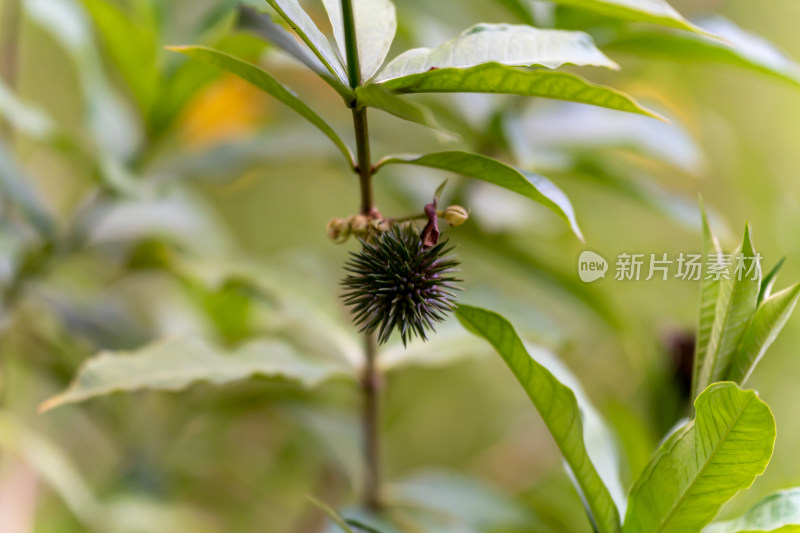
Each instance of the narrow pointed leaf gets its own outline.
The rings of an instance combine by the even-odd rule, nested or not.
[[[15,129],[36,139],[45,139],[54,135],[56,130],[55,124],[48,116],[38,109],[23,102],[17,96],[12,90],[3,83],[2,79],[0,79],[0,118],[5,120]]]
[[[760,305],[762,301],[770,297],[774,285],[777,279],[778,274],[785,261],[785,256],[779,260],[762,281],[757,301],[757,305]]]
[[[711,336],[715,318],[721,280],[712,278],[701,280],[699,312],[693,369],[692,389],[692,398],[696,397],[705,387],[701,387],[698,382],[707,354],[708,346]],[[721,248],[717,239],[710,227],[709,220],[701,201],[702,232],[703,236],[703,257],[710,261],[719,259],[716,254],[721,253]]]
[[[800,282],[777,293],[766,300],[760,305],[746,331],[739,347],[734,355],[730,370],[726,379],[740,383],[744,383],[749,377],[767,350],[777,337],[791,315],[800,297]]]
[[[565,64],[618,68],[616,64],[597,49],[591,37],[584,32],[543,29],[539,29],[524,25],[494,24],[479,24],[466,30],[456,38],[434,49],[418,48],[405,52],[390,62],[377,78],[378,82],[437,69],[452,68],[467,68],[486,63],[496,63],[509,66],[542,66],[554,69]]]
[[[800,533],[800,488],[794,488],[772,494],[759,502],[738,519],[713,524],[705,529],[702,533]]]
[[[261,68],[225,53],[212,49],[200,46],[175,46],[167,49],[183,53],[193,58],[216,66],[226,71],[236,75],[253,84],[274,97],[292,109],[314,125],[332,141],[352,166],[354,166],[354,159],[350,150],[330,126],[291,91],[279,83],[270,75]]]
[[[203,341],[195,338],[177,338],[153,343],[132,352],[103,352],[84,363],[77,375],[65,391],[47,400],[39,408],[41,413],[66,404],[75,403],[117,392],[131,392],[146,389],[151,390],[174,391],[182,390],[197,382],[208,382],[214,385],[222,385],[256,376],[279,378],[297,382],[307,387],[313,387],[326,380],[348,374],[348,369],[343,364],[303,357],[294,348],[283,342],[271,340],[252,341],[228,353],[220,351]]]
[[[772,454],[775,438],[775,421],[769,408],[752,390],[744,391],[731,382],[714,383],[695,400],[696,418],[677,432],[661,446],[642,475],[631,490],[623,533],[696,533],[711,521],[723,505],[739,491],[750,486],[756,477],[764,471]]]
[[[53,218],[33,188],[29,178],[20,167],[16,160],[3,144],[0,144],[0,195],[18,210],[25,219],[47,240],[51,240],[55,237],[56,231]]]
[[[688,21],[676,10],[664,0],[553,0],[560,4],[593,11],[606,16],[639,22],[645,22],[674,28],[703,33],[703,30]]]
[[[578,238],[583,239],[572,205],[562,190],[542,176],[514,168],[499,161],[479,154],[457,151],[431,153],[423,156],[413,155],[404,155],[390,156],[380,161],[378,167],[388,164],[409,164],[449,171],[495,184],[529,198],[549,208],[567,222]]]
[[[664,120],[660,115],[642,106],[627,94],[606,86],[594,84],[574,74],[564,72],[541,69],[524,69],[507,66],[497,63],[487,63],[468,68],[444,68],[393,78],[381,84],[385,88],[398,93],[439,93],[462,92],[509,94],[533,97],[539,97],[574,102],[645,115]]]
[[[281,25],[273,21],[267,13],[261,13],[249,6],[242,3],[239,7],[239,15],[237,23],[237,28],[255,35],[270,42],[302,63],[318,75],[344,97],[352,99],[352,89],[336,76],[332,75],[317,57],[307,48],[297,41],[295,37]]]
[[[743,30],[730,21],[721,17],[714,17],[698,21],[698,25],[724,40],[705,37],[688,33],[653,31],[641,31],[623,35],[605,45],[608,50],[620,51],[643,57],[661,59],[693,64],[725,64],[759,73],[800,86],[800,65],[772,44],[762,37]]]
[[[731,271],[729,279],[721,279],[715,315],[707,350],[698,377],[698,391],[712,383],[725,379],[729,373],[734,355],[738,347],[756,309],[756,303],[761,281],[761,274],[759,270],[756,276],[743,274],[739,276]],[[754,258],[756,254],[751,241],[749,224],[745,229],[744,239],[739,251],[746,257]],[[731,261],[736,262],[735,253]]]
[[[496,349],[525,390],[540,414],[562,453],[576,481],[596,529],[599,533],[620,532],[619,513],[613,500],[590,457],[585,442],[583,419],[575,394],[549,371],[531,357],[511,324],[499,314],[475,307],[460,305],[456,311],[456,316],[468,330],[485,339]]]
[[[381,67],[389,51],[397,29],[395,6],[390,0],[352,0],[354,15],[361,79],[365,81],[371,78]],[[341,57],[347,57],[344,30],[341,7],[341,0],[322,0],[328,13]]]
[[[297,0],[266,0],[292,28],[331,74],[337,78],[343,83],[347,84],[347,76],[342,63],[328,40],[311,19]]]

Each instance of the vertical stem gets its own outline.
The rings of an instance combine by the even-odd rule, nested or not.
[[[361,382],[363,397],[363,416],[362,421],[364,436],[365,476],[363,502],[366,507],[374,511],[379,511],[382,505],[380,495],[380,401],[381,377],[376,365],[377,353],[377,343],[374,335],[368,333],[365,337],[365,359],[364,374]],[[358,102],[354,100],[352,112],[356,143],[361,202],[360,213],[369,216],[374,212],[372,185],[372,169],[368,125],[366,108],[358,108]],[[361,83],[360,69],[352,0],[341,0],[347,62],[348,81],[353,89],[357,88]]]

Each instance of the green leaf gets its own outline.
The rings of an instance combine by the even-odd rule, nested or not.
[[[408,50],[390,62],[378,76],[377,82],[429,71],[433,69],[456,68],[467,68],[487,63],[497,63],[509,66],[541,66],[556,68],[564,64],[600,66],[618,69],[618,66],[598,49],[589,35],[583,32],[543,29],[539,29],[524,25],[496,24],[479,24],[464,31],[456,38],[434,49],[420,48]]]
[[[499,161],[482,155],[458,151],[431,153],[423,156],[411,155],[390,156],[381,160],[377,165],[378,168],[387,164],[408,164],[429,167],[457,173],[497,185],[527,197],[546,206],[566,221],[579,239],[584,240],[576,220],[573,207],[565,194],[554,184],[542,176],[514,168]]]
[[[297,41],[295,37],[280,25],[274,22],[269,15],[259,12],[246,4],[240,4],[237,28],[258,36],[272,43],[297,59],[317,74],[348,101],[352,100],[352,89],[337,77],[332,75],[315,55]]]
[[[0,117],[2,117],[15,129],[35,139],[45,139],[55,134],[56,128],[52,120],[45,114],[38,109],[27,104],[19,99],[0,79]]]
[[[689,22],[676,10],[664,0],[553,0],[560,4],[593,11],[606,16],[639,22],[645,22],[694,32],[705,33],[702,29]]]
[[[759,502],[738,519],[713,524],[705,529],[702,533],[800,533],[800,488],[794,488],[772,494]]]
[[[791,83],[796,86],[800,85],[800,66],[780,50],[760,36],[746,32],[731,22],[721,17],[712,17],[697,23],[724,40],[716,39],[681,32],[640,31],[622,35],[605,46],[610,50],[625,52],[642,57],[669,60],[685,63],[708,64],[724,64],[749,70]]]
[[[642,106],[627,94],[605,86],[594,84],[574,74],[540,69],[528,70],[507,66],[497,63],[487,63],[469,68],[441,68],[419,73],[414,73],[390,79],[380,85],[396,93],[436,93],[465,92],[511,94],[533,97],[539,97],[580,103],[645,115],[664,120],[660,115]]]
[[[305,44],[309,47],[329,72],[341,82],[347,85],[347,75],[341,61],[325,36],[314,23],[297,0],[266,0],[294,30]]]
[[[760,305],[746,331],[736,352],[733,357],[730,370],[727,377],[728,380],[743,383],[747,380],[767,350],[777,337],[791,315],[800,297],[800,282],[777,293],[766,300]]]
[[[193,58],[216,66],[228,72],[232,73],[253,84],[279,100],[295,111],[322,131],[337,147],[353,168],[355,164],[354,159],[349,149],[331,127],[292,92],[278,82],[261,68],[225,53],[201,46],[175,46],[167,49],[183,53]]]
[[[757,301],[757,305],[760,305],[762,301],[770,297],[774,285],[777,279],[778,274],[785,261],[785,256],[779,260],[762,281]]]
[[[55,225],[51,215],[45,207],[37,193],[32,187],[31,180],[18,165],[15,159],[2,143],[0,145],[0,194],[19,210],[24,217],[31,225],[39,231],[46,240],[54,240],[56,232]]]
[[[361,77],[363,81],[370,79],[381,67],[389,51],[397,29],[395,6],[390,0],[353,0],[352,2]],[[335,39],[338,45],[341,57],[347,57],[346,50],[344,27],[341,8],[341,0],[322,0],[330,19]]]
[[[158,51],[156,45],[159,37],[155,29],[146,25],[107,0],[82,0],[102,38],[114,66],[118,69],[128,86],[143,114],[148,113],[157,95],[159,76],[157,68]]]
[[[699,371],[697,391],[713,383],[725,379],[729,373],[734,355],[738,347],[756,309],[756,301],[760,288],[761,274],[759,269],[757,276],[743,274],[740,276],[731,271],[729,279],[720,279],[719,293],[715,313],[715,317],[703,362]],[[743,243],[738,250],[754,264],[754,268],[760,268],[755,258],[756,254],[751,241],[749,224],[745,228]],[[736,253],[732,257],[733,266],[736,265]]]
[[[456,316],[468,330],[485,339],[496,349],[519,381],[536,407],[562,453],[575,479],[597,531],[603,533],[620,531],[619,513],[616,505],[590,457],[586,446],[582,415],[575,394],[549,371],[531,357],[511,324],[498,314],[471,306],[459,305],[456,311]]]
[[[343,364],[328,360],[317,360],[303,357],[291,346],[277,340],[256,340],[243,345],[227,354],[196,338],[177,338],[152,343],[132,352],[103,352],[85,362],[67,390],[41,403],[39,410],[44,412],[66,404],[75,403],[117,392],[131,392],[145,389],[168,391],[182,390],[197,382],[208,382],[214,385],[222,385],[256,376],[289,379],[309,388],[329,379],[350,374],[349,369]]]
[[[756,477],[764,471],[772,454],[775,438],[775,422],[769,407],[751,390],[743,391],[736,384],[725,382],[712,384],[695,401],[696,418],[674,434],[661,446],[642,475],[631,490],[623,532],[628,533],[696,533],[712,520],[722,506],[740,490],[750,486]]]
[[[381,86],[373,83],[356,88],[356,96],[359,106],[365,106],[380,109],[399,118],[426,126],[442,134],[445,140],[451,140],[458,137],[456,135],[443,129],[438,123],[429,108],[417,104],[395,96]]]
[[[712,334],[720,288],[721,280],[711,277],[706,279],[701,280],[699,311],[692,384],[692,398],[695,398],[704,387],[699,386],[700,375],[707,356],[708,347]],[[719,255],[721,248],[716,237],[711,229],[702,201],[700,206],[702,221],[703,245],[703,256],[708,261],[714,261],[718,263]]]

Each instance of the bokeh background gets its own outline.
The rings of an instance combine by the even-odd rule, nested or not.
[[[308,493],[355,514],[361,478],[358,388],[341,378],[309,389],[287,380],[255,379],[219,387],[199,383],[183,391],[118,394],[37,415],[37,404],[66,387],[82,361],[102,350],[132,350],[169,335],[195,335],[223,347],[271,334],[304,338],[323,355],[330,336],[347,330],[347,312],[338,304],[340,266],[355,243],[333,244],[324,232],[327,220],[356,212],[359,184],[321,134],[247,83],[162,49],[169,44],[206,44],[263,63],[351,141],[350,113],[328,87],[252,36],[234,32],[235,4],[226,0],[30,0],[18,13],[1,1],[0,39],[17,57],[16,66],[4,72],[4,85],[35,114],[9,119],[14,107],[5,93],[3,144],[60,228],[79,228],[79,245],[52,253],[2,202],[3,287],[24,286],[24,291],[5,290],[0,345],[0,524],[17,524],[3,533],[108,531],[311,532],[325,530],[325,518],[305,497]],[[452,175],[444,199],[472,209],[469,223],[448,232],[463,262],[464,301],[497,310],[507,316],[528,339],[559,355],[619,435],[626,481],[640,471],[660,437],[686,412],[684,382],[676,354],[695,325],[699,286],[691,281],[618,282],[609,277],[588,286],[576,278],[577,255],[587,247],[612,260],[620,252],[671,253],[700,251],[698,195],[702,195],[725,249],[733,250],[748,220],[767,268],[786,256],[778,287],[800,279],[799,86],[734,66],[652,57],[614,46],[613,23],[587,13],[538,6],[537,22],[587,30],[622,70],[577,69],[584,77],[622,89],[671,118],[670,123],[578,106],[500,96],[414,97],[433,108],[442,124],[463,135],[460,141],[446,141],[422,127],[371,111],[374,156],[465,147],[541,171],[564,189],[573,203],[587,243],[580,243],[561,220],[539,205]],[[404,354],[397,345],[387,348],[382,435],[386,490],[409,507],[430,504],[453,516],[428,516],[440,531],[590,531],[577,496],[562,469],[560,456],[535,410],[500,358],[449,322],[438,340]],[[800,317],[793,317],[749,383],[773,409],[779,427],[775,455],[766,473],[723,510],[736,516],[770,491],[800,485],[797,346],[800,341]],[[504,3],[485,0],[397,0],[399,31],[389,57],[414,46],[435,46],[477,22],[526,22]],[[676,1],[672,4],[687,16],[718,14],[767,39],[790,57],[800,58],[797,1]],[[418,169],[384,169],[375,179],[377,205],[386,216],[419,212],[445,175]],[[20,264],[34,263],[44,257],[29,279],[16,279]],[[326,16],[318,2],[303,4],[323,28]],[[90,516],[99,506],[116,518],[100,525]],[[252,288],[261,282],[277,290],[276,294]]]

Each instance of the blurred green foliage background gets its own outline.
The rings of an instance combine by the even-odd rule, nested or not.
[[[338,302],[340,266],[355,244],[333,245],[324,233],[327,220],[357,212],[358,182],[321,135],[255,88],[162,48],[172,44],[210,44],[251,61],[263,62],[350,141],[350,116],[333,91],[253,37],[234,32],[235,3],[225,0],[27,0],[19,19],[13,92],[46,120],[46,128],[28,116],[3,131],[3,149],[14,156],[59,227],[74,228],[80,246],[52,253],[19,224],[4,202],[0,246],[4,288],[24,284],[25,290],[4,301],[0,342],[0,524],[13,514],[20,525],[12,533],[63,533],[85,531],[322,532],[325,517],[305,499],[306,493],[344,507],[356,503],[360,482],[358,390],[345,378],[307,389],[286,380],[255,379],[219,387],[199,383],[180,393],[152,392],[115,395],[37,415],[37,404],[65,388],[83,360],[101,350],[129,350],[166,335],[192,334],[227,347],[252,337],[296,335],[324,354],[328,337],[313,338],[319,312],[343,327],[348,315]],[[536,21],[591,30],[599,47],[623,67],[619,72],[579,69],[582,75],[625,91],[673,119],[670,127],[642,117],[512,96],[420,96],[462,140],[445,143],[423,127],[371,112],[374,155],[464,146],[527,165],[551,177],[571,197],[587,243],[582,245],[550,211],[489,186],[452,177],[445,199],[472,209],[469,223],[449,233],[463,262],[464,301],[499,310],[532,340],[558,353],[622,437],[626,481],[640,470],[663,433],[686,412],[673,346],[695,326],[698,285],[684,281],[580,283],[575,272],[578,253],[588,247],[610,259],[623,251],[676,254],[701,250],[696,197],[701,193],[725,248],[732,251],[746,219],[768,267],[786,255],[783,279],[800,278],[800,152],[797,148],[800,101],[798,87],[744,69],[640,56],[603,44],[614,22],[562,7]],[[405,357],[396,345],[386,350],[401,362],[387,371],[382,433],[387,491],[413,508],[415,500],[449,510],[465,523],[442,521],[434,531],[588,531],[579,500],[563,471],[558,451],[527,399],[499,358],[476,339],[463,340],[455,323],[445,325],[441,338]],[[773,490],[800,484],[796,347],[800,341],[800,319],[793,317],[750,383],[773,409],[779,430],[775,456],[765,475],[723,511],[734,515]],[[390,56],[413,46],[434,46],[477,22],[526,22],[501,2],[397,0],[399,31]],[[718,13],[800,59],[797,1],[674,1],[686,16]],[[443,175],[405,167],[385,170],[375,178],[377,204],[386,216],[421,211]],[[38,261],[37,252],[47,256],[30,280],[14,279],[21,263]],[[116,520],[98,525],[87,517],[95,506],[108,507]],[[279,289],[277,295],[252,289],[261,276]],[[326,24],[320,4],[305,3],[317,23]],[[1,42],[14,22],[0,19]],[[297,293],[307,307],[283,305]],[[52,453],[73,465],[74,471],[58,467]]]

